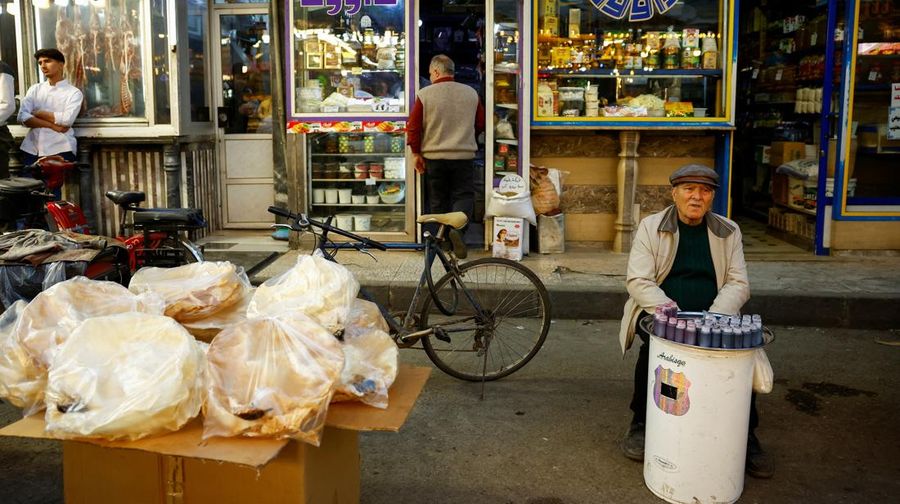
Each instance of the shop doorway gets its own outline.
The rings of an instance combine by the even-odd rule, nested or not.
[[[485,104],[484,51],[485,0],[422,0],[418,7],[419,22],[418,87],[430,85],[428,80],[430,60],[436,55],[445,54],[451,58],[455,65],[455,80],[472,87],[478,92],[481,102]],[[485,200],[484,176],[485,162],[483,138],[479,138],[479,147],[474,164],[475,206],[472,220],[466,231],[465,240],[469,246],[477,247],[483,245],[484,235],[483,229]],[[419,192],[421,213],[428,213],[429,204],[424,186]]]
[[[272,93],[270,63],[269,15],[267,5],[256,4],[215,9],[212,18],[213,54],[215,96],[218,152],[223,194],[223,224],[225,228],[266,228],[274,221],[266,209],[274,199],[274,175],[272,133]]]

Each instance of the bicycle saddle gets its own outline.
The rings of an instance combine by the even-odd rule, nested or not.
[[[133,222],[136,227],[147,226],[157,224],[168,224],[183,227],[199,228],[207,226],[200,209],[182,208],[164,208],[142,209],[138,208],[133,215]]]
[[[420,224],[431,223],[437,223],[450,226],[455,229],[460,229],[466,225],[469,220],[464,212],[450,212],[452,213],[440,214],[426,214],[419,216],[416,222]]]
[[[134,191],[127,191],[111,190],[106,192],[106,197],[118,205],[125,205],[136,204],[145,201],[146,197],[144,192]]]
[[[12,178],[0,179],[0,194],[28,194],[33,191],[43,191],[45,187],[44,183],[36,179],[21,177],[10,177]]]

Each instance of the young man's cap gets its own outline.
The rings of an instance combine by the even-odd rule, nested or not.
[[[34,57],[36,60],[42,57],[46,57],[60,62],[65,64],[65,57],[62,52],[55,48],[45,48],[39,50],[35,52]]]
[[[670,183],[674,186],[685,183],[701,183],[715,188],[719,188],[719,175],[712,169],[703,165],[697,164],[689,164],[678,169],[669,176]]]

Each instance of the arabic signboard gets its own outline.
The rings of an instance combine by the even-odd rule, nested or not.
[[[329,7],[327,14],[332,16],[343,12],[347,15],[354,15],[358,13],[363,6],[395,6],[399,4],[401,0],[300,0],[300,8]]]
[[[629,22],[641,22],[650,20],[657,14],[663,14],[672,9],[678,2],[678,0],[591,0],[592,4],[602,13],[607,16],[614,19],[624,19],[627,15]]]

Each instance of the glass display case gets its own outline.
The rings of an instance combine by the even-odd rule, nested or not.
[[[896,169],[900,160],[900,6],[895,2],[868,2],[857,0],[848,2],[847,19],[854,23],[856,30],[848,30],[844,46],[844,64],[848,67],[842,92],[839,168],[835,176],[835,205],[841,217],[877,218],[882,217],[897,219],[900,215],[896,209],[900,202],[900,172]]]
[[[290,43],[288,98],[290,115],[296,118],[311,117],[359,116],[404,117],[410,109],[409,101],[414,89],[408,69],[408,38],[409,8],[405,0],[379,0],[334,3],[321,0],[294,0],[288,2],[289,35]]]
[[[521,29],[524,10],[522,0],[497,0],[493,2],[494,9],[487,12],[487,24],[493,28],[487,49],[487,72],[488,92],[486,98],[487,125],[486,130],[486,158],[486,188],[493,188],[505,174],[523,174],[528,165],[528,115],[522,113],[528,93],[524,88],[525,83],[522,77],[522,46]]]
[[[57,47],[66,58],[66,75],[68,80],[84,94],[83,109],[80,118],[99,118],[146,119],[146,87],[152,84],[152,77],[143,71],[142,59],[145,55],[144,46],[153,42],[148,35],[143,15],[142,0],[122,0],[114,3],[102,2],[35,2],[33,8],[35,27],[35,47]],[[153,10],[163,10],[153,17],[165,17],[165,2],[154,1]],[[168,119],[167,95],[165,102],[159,105],[164,111],[162,119]],[[167,66],[166,52],[163,47],[163,59],[154,62]],[[161,26],[165,33],[165,22]]]
[[[732,122],[734,61],[734,2],[730,0],[655,0],[649,1],[541,0],[535,2],[533,29],[533,121],[535,125],[594,125],[630,123],[646,126],[726,126]]]
[[[306,135],[307,147],[307,164],[310,168],[308,188],[309,215],[319,221],[333,215],[333,225],[342,229],[374,236],[388,234],[396,239],[405,238],[411,225],[412,203],[407,182],[411,178],[404,155],[406,136],[404,132],[364,131],[348,132],[329,131],[311,132]]]

